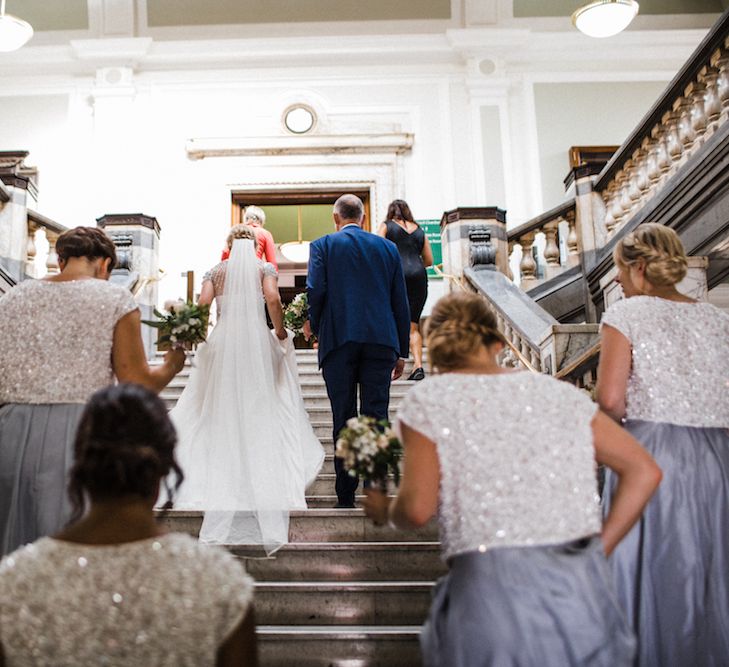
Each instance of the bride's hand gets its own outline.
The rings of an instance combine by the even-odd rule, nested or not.
[[[279,329],[281,330],[276,330],[276,335],[278,339],[282,341],[286,340],[288,336],[288,331],[284,328]]]

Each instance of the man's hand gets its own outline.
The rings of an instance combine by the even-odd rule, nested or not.
[[[405,364],[405,360],[399,357],[392,372],[391,378],[393,381],[398,379],[402,376],[404,369]]]
[[[310,322],[308,319],[304,322],[303,327],[303,335],[305,340],[308,341],[312,336],[312,332]]]

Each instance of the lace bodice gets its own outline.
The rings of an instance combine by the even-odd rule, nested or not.
[[[0,403],[48,404],[53,403],[84,403],[94,391],[113,382],[111,356],[114,328],[119,319],[138,307],[129,291],[102,280],[89,279],[64,282],[29,280],[22,283],[0,298]]]
[[[119,545],[97,546],[74,544],[46,538],[15,552],[0,563],[0,637],[9,667],[167,666],[172,667],[214,665],[216,650],[246,615],[253,593],[253,582],[240,565],[226,551],[200,545],[188,535],[170,534],[157,538]]]
[[[626,394],[626,418],[699,427],[729,427],[729,315],[708,303],[677,302],[655,297],[637,296],[616,302],[603,314],[602,323],[616,328],[630,341],[632,348],[632,367]]]
[[[213,286],[216,303],[216,308],[217,316],[220,317],[222,310],[225,281],[228,260],[224,260],[205,273],[203,278],[203,282],[210,281]],[[257,259],[261,280],[265,275],[277,277],[278,273],[276,268],[273,264]]]
[[[498,375],[471,375],[450,373],[427,378],[409,392],[398,414],[398,419],[436,443],[441,475],[439,520],[441,540],[445,557],[492,547],[553,544],[600,532],[601,526],[591,425],[596,407],[584,393],[568,384],[537,374],[518,372]]]

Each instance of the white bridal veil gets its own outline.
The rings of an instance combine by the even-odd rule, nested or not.
[[[205,511],[200,537],[201,541],[219,544],[261,544],[269,554],[288,541],[289,510],[306,508],[305,489],[318,473],[324,459],[324,452],[310,425],[301,394],[291,333],[286,341],[279,341],[266,325],[261,283],[261,269],[251,240],[235,240],[227,266],[221,316],[207,342],[199,347],[189,383],[171,415],[179,433],[178,459],[185,475],[174,509],[201,509]]]

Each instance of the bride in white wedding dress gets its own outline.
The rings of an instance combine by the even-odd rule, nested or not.
[[[201,301],[217,300],[218,320],[207,341],[198,348],[190,380],[171,415],[180,437],[176,455],[186,477],[175,500],[175,509],[204,509],[200,541],[219,544],[261,544],[269,555],[288,541],[289,510],[306,509],[305,490],[318,473],[324,460],[324,450],[313,432],[300,389],[292,334],[284,329],[276,269],[256,258],[253,229],[239,224],[229,234],[230,257],[206,273]],[[264,307],[265,294],[275,331],[267,329]]]

